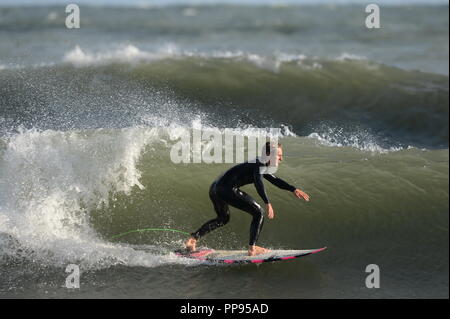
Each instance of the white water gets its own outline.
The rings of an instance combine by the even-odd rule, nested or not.
[[[63,62],[69,63],[75,66],[80,67],[95,65],[105,65],[111,63],[125,63],[136,64],[142,62],[151,62],[170,58],[174,59],[186,57],[196,57],[216,59],[230,59],[249,62],[261,69],[268,70],[274,72],[279,72],[281,66],[285,63],[293,62],[307,69],[321,69],[320,58],[315,56],[308,57],[302,54],[293,54],[281,52],[275,52],[271,55],[265,56],[255,53],[237,50],[233,51],[226,51],[214,50],[210,52],[183,50],[173,43],[166,43],[154,51],[147,51],[139,49],[137,46],[130,44],[119,46],[118,48],[94,52],[87,51],[78,46],[66,53],[63,58]],[[369,66],[369,61],[364,57],[344,52],[330,60],[339,61],[345,61],[349,60],[366,61]]]
[[[0,156],[0,231],[2,243],[0,254],[17,254],[26,251],[26,256],[43,264],[62,265],[75,262],[86,268],[106,267],[115,264],[135,265],[151,267],[170,262],[181,262],[175,256],[160,256],[133,249],[131,246],[110,243],[100,239],[94,230],[89,226],[88,211],[108,204],[110,192],[122,192],[128,195],[134,187],[144,188],[139,181],[141,174],[137,167],[137,163],[144,148],[152,142],[157,132],[153,129],[130,128],[116,131],[114,135],[104,129],[90,132],[24,131],[9,138]]]

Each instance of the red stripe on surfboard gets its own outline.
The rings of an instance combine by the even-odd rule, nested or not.
[[[313,254],[327,249],[327,247],[322,247],[324,248],[317,249],[311,252],[310,254]]]

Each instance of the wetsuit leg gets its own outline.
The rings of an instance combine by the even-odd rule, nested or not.
[[[231,192],[227,193],[226,199],[227,203],[234,207],[244,211],[252,215],[253,218],[251,223],[250,230],[250,236],[249,245],[255,245],[257,241],[263,225],[264,219],[264,212],[260,205],[249,195],[235,187]]]
[[[229,206],[224,200],[219,197],[218,191],[215,183],[213,183],[210,188],[209,195],[214,207],[215,211],[218,217],[207,222],[203,225],[195,232],[191,234],[192,237],[198,240],[199,238],[216,229],[223,226],[229,222],[230,218]]]

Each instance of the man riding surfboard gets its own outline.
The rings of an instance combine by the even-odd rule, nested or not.
[[[265,203],[269,220],[274,218],[274,211],[265,191],[264,185],[262,179],[263,177],[270,182],[279,188],[293,192],[296,197],[309,201],[309,195],[275,176],[271,174],[265,173],[268,166],[278,167],[279,163],[283,160],[283,153],[282,146],[279,142],[277,145],[267,142],[263,148],[262,153],[262,158],[264,159],[270,156],[270,160],[266,160],[260,161],[259,157],[253,162],[245,162],[237,165],[231,168],[213,182],[209,191],[209,195],[214,207],[217,217],[207,222],[196,231],[192,233],[190,238],[185,242],[186,249],[192,252],[196,250],[196,243],[202,237],[213,230],[223,226],[228,223],[230,218],[229,205],[251,214],[253,218],[251,223],[248,255],[251,256],[268,252],[270,250],[257,246],[256,244],[263,225],[264,217],[264,212],[262,208],[251,196],[239,189],[241,186],[253,183],[258,193]]]

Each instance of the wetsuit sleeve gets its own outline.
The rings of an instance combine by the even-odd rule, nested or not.
[[[264,178],[268,180],[271,183],[281,189],[288,190],[292,192],[295,191],[296,187],[289,184],[283,180],[279,178],[274,175],[270,174],[263,174]]]
[[[256,168],[253,173],[254,175],[254,184],[258,193],[263,200],[265,204],[268,204],[269,202],[262,179],[262,176],[259,171],[259,167],[256,167]]]

